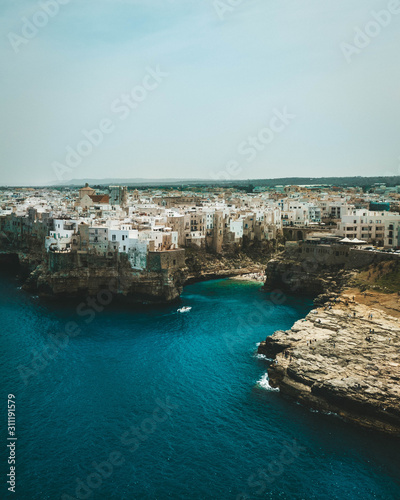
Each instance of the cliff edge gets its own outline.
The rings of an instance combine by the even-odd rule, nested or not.
[[[149,252],[146,269],[133,269],[127,255],[115,253],[109,257],[86,253],[49,254],[47,260],[35,267],[24,282],[23,289],[49,299],[82,298],[100,293],[109,289],[118,300],[126,302],[133,302],[166,303],[176,300],[180,297],[186,277],[186,270],[184,266],[184,250],[169,252]]]
[[[289,331],[278,331],[259,345],[258,352],[274,360],[268,371],[271,386],[280,388],[281,392],[295,398],[309,407],[324,411],[334,412],[345,419],[365,427],[400,436],[400,302],[398,294],[384,295],[381,300],[377,291],[360,294],[353,290],[348,290],[324,306],[311,311],[305,319],[296,322]]]

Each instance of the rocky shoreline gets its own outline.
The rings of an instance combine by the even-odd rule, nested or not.
[[[132,269],[127,259],[122,256],[118,261],[107,262],[103,259],[93,256],[87,266],[81,267],[73,266],[63,269],[51,269],[46,259],[41,255],[33,255],[17,250],[12,252],[4,252],[0,254],[0,265],[14,267],[21,281],[23,290],[36,295],[43,299],[56,301],[80,299],[105,293],[111,292],[116,301],[130,304],[143,303],[152,303],[157,304],[178,301],[183,289],[186,277],[185,269],[151,271],[153,270],[145,270],[138,272]]]
[[[313,295],[317,307],[288,331],[279,331],[259,344],[258,352],[274,360],[268,371],[270,386],[312,408],[332,412],[361,426],[400,436],[400,297],[396,294],[382,294],[377,292],[359,293],[357,289],[343,291],[351,282],[351,272],[319,266],[314,270],[307,269],[300,263],[286,258],[283,254],[267,263],[265,291],[280,289],[287,293]],[[260,279],[264,266],[246,256],[222,257],[196,252],[186,259],[186,268],[174,271],[135,273],[125,259],[120,260],[117,267],[90,265],[85,268],[53,271],[40,262],[40,253],[17,251],[1,253],[2,265],[20,265],[25,283],[23,288],[42,297],[59,299],[93,295],[113,284],[112,294],[125,301],[142,302],[171,302],[178,299],[185,284],[214,279],[232,277],[239,280]]]
[[[166,303],[178,300],[183,289],[184,276],[178,272],[172,273],[164,272],[145,272],[135,273],[130,269],[118,269],[86,268],[55,272],[51,273],[42,266],[38,266],[29,276],[22,286],[24,290],[37,295],[43,299],[52,300],[79,299],[111,292],[115,301],[127,303]]]
[[[265,269],[266,263],[261,261],[267,257],[259,255],[261,262],[243,253],[235,255],[219,255],[199,250],[190,249],[186,251],[186,258],[187,274],[185,284],[189,284],[216,279],[230,278],[239,279],[248,279],[252,276],[261,275],[265,278]]]
[[[317,299],[322,303],[327,300],[330,296],[340,293],[347,284],[351,275],[350,271],[344,269],[340,266],[329,266],[318,264],[312,264],[295,260],[285,254],[280,254],[269,261],[265,270],[265,285],[264,289],[267,291],[280,290],[285,293],[296,295],[300,294],[315,297],[321,296]]]
[[[386,312],[379,306],[380,301],[377,293],[369,293],[370,298],[369,305],[364,295],[356,296],[353,291],[346,291],[321,307],[312,310],[304,319],[297,321],[289,331],[279,331],[259,344],[258,352],[274,360],[268,371],[270,385],[311,408],[335,413],[347,420],[362,426],[394,435],[400,436],[400,319]],[[393,301],[399,305],[399,297],[393,293]]]
[[[115,300],[130,303],[166,303],[178,301],[185,285],[214,279],[235,278],[243,280],[254,279],[264,274],[265,265],[254,261],[246,255],[240,255],[233,257],[220,256],[200,251],[192,252],[186,262],[186,267],[174,270],[165,269],[156,271],[148,270],[137,271],[133,270],[124,256],[119,256],[118,260],[92,256],[86,265],[79,267],[76,262],[58,269],[52,269],[48,261],[48,256],[41,251],[31,252],[27,249],[22,250],[14,248],[0,253],[0,264],[7,266],[11,264],[17,268],[23,289],[42,298],[52,300],[79,299],[98,294],[112,287]]]
[[[254,281],[263,282],[264,280],[254,278],[256,275],[260,275],[260,267],[255,267],[253,268],[224,269],[214,270],[206,270],[199,273],[193,274],[189,274],[186,279],[185,285],[205,281],[216,279],[230,278],[232,279],[244,281]]]

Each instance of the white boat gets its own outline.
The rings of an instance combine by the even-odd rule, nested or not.
[[[176,311],[181,313],[188,312],[193,308],[188,306],[184,306],[180,308]]]

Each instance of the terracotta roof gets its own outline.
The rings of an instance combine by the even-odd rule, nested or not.
[[[104,203],[108,204],[109,202],[109,195],[105,195],[107,194],[103,195],[89,195],[93,202],[98,203]]]

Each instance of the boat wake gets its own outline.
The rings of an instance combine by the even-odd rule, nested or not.
[[[188,312],[193,308],[189,306],[184,306],[180,308],[177,311],[177,312],[182,313]]]

